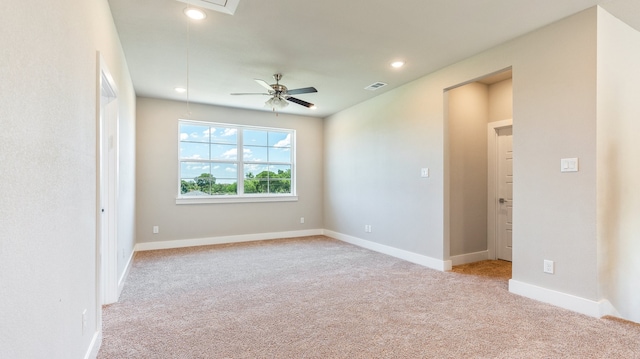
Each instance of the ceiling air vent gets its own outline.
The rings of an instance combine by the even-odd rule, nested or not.
[[[378,89],[387,85],[386,83],[380,82],[376,82],[372,84],[366,87],[365,86],[365,90],[374,91]]]
[[[216,11],[231,15],[234,14],[238,4],[240,0],[175,0],[177,1],[185,3],[192,6]]]

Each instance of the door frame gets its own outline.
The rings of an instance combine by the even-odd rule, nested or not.
[[[488,152],[487,156],[488,162],[488,178],[487,182],[488,186],[487,197],[487,239],[488,259],[497,259],[497,234],[498,222],[497,222],[499,206],[497,193],[498,191],[498,130],[513,126],[513,119],[498,121],[488,123],[487,128],[487,144]]]
[[[97,74],[97,134],[96,149],[97,205],[96,214],[97,218],[96,261],[96,268],[98,311],[103,305],[116,302],[118,298],[117,261],[117,214],[118,192],[118,99],[118,91],[112,76],[101,53],[97,52],[98,69]],[[114,151],[104,151],[105,145],[112,147]]]

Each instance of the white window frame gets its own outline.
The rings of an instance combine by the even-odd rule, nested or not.
[[[196,204],[221,203],[273,202],[292,201],[298,201],[296,186],[296,131],[293,129],[244,125],[227,123],[200,121],[195,120],[179,119],[177,123],[177,150],[178,154],[177,173],[177,191],[176,204]],[[238,169],[237,172],[237,190],[238,194],[234,195],[183,196],[181,192],[181,162],[193,162],[193,159],[181,159],[180,152],[180,124],[190,124],[203,126],[233,128],[237,130],[237,144],[236,142],[238,156],[236,161]],[[243,154],[243,135],[245,130],[273,131],[282,132],[287,132],[291,134],[291,189],[290,193],[270,193],[244,194],[244,166],[245,162]],[[271,162],[265,161],[260,164],[286,164],[279,162]],[[213,163],[220,162],[214,160],[200,160],[200,161]],[[250,164],[253,161],[245,161]]]

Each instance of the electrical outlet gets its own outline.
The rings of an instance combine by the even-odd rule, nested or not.
[[[365,225],[365,232],[367,233],[371,233],[372,231],[372,226],[370,225]]]
[[[304,217],[300,217],[300,223],[303,224],[305,223],[305,218]]]
[[[544,273],[554,274],[554,261],[548,260],[544,260],[544,262],[543,269]]]
[[[153,226],[153,234],[158,234],[159,232],[159,226]]]

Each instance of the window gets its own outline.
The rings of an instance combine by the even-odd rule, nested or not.
[[[295,130],[268,128],[179,120],[179,175],[180,181],[178,203],[209,202],[243,200],[295,200]]]

